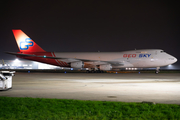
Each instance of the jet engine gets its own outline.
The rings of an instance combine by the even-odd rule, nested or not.
[[[111,70],[112,68],[113,67],[109,64],[104,64],[106,65],[100,65],[99,68],[101,70]]]
[[[84,62],[80,61],[76,61],[78,62],[73,62],[70,64],[72,68],[83,68],[84,66]]]

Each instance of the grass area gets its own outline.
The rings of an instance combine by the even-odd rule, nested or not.
[[[11,120],[22,119],[36,119],[49,120],[68,119],[89,120],[97,120],[95,119],[106,120],[121,119],[125,120],[134,119],[138,120],[149,119],[163,120],[172,119],[179,120],[180,118],[180,105],[164,104],[159,104],[153,105],[155,104],[141,103],[132,103],[116,102],[94,101],[69,100],[55,99],[32,98],[18,98],[4,97],[0,97],[0,120],[13,119]]]

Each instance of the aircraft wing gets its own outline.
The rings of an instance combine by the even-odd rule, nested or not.
[[[93,60],[84,59],[74,58],[68,58],[60,57],[46,56],[31,54],[25,54],[13,52],[5,52],[8,54],[17,55],[17,56],[32,57],[38,57],[42,58],[57,59],[63,61],[67,63],[69,63],[79,61],[88,62],[88,64],[92,64],[90,63],[93,62],[93,64],[99,65],[104,64],[110,64],[115,66],[119,66],[124,65],[124,63],[119,61],[107,61]]]

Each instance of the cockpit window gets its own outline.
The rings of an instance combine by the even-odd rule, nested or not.
[[[164,53],[164,51],[159,51],[162,53]]]

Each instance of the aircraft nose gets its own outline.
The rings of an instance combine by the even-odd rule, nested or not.
[[[174,63],[177,62],[177,58],[174,57]]]
[[[175,58],[175,57],[170,55],[168,58],[170,63],[171,64],[175,64],[173,63],[177,62],[177,58]]]

